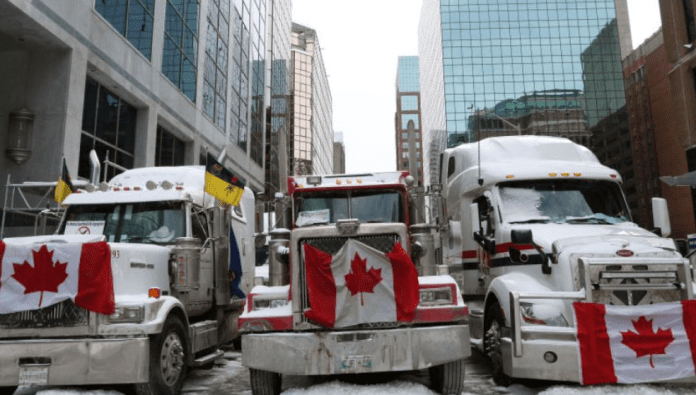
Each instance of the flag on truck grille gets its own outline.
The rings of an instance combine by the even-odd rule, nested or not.
[[[695,376],[696,340],[696,300],[689,300],[680,302],[631,306],[618,306],[579,302],[573,303],[579,349],[579,360],[581,382],[586,385],[605,383],[632,383],[649,382]]]
[[[59,203],[62,203],[68,195],[72,193],[74,190],[69,173],[67,167],[65,158],[63,158],[61,174],[57,182],[54,193],[54,200]]]
[[[419,288],[417,271],[411,260],[399,243],[395,244],[392,251],[386,254],[354,239],[349,239],[334,256],[304,243],[304,260],[310,309],[304,313],[307,318],[325,327],[345,327],[367,323],[390,322],[412,322],[419,299]]]
[[[0,242],[0,315],[21,311],[34,310],[55,304],[71,298],[77,306],[102,314],[112,314],[115,309],[110,247],[106,242],[92,242],[86,243],[70,242],[66,243],[28,244],[5,240]]]
[[[206,159],[205,185],[204,190],[224,203],[235,206],[239,205],[244,189],[244,183],[237,178],[232,172],[227,169],[220,163],[208,152]]]

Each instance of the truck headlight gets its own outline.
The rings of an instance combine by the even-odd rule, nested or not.
[[[273,298],[261,296],[256,295],[253,299],[253,311],[264,309],[284,307],[290,303],[290,302],[285,295],[283,298]]]
[[[109,322],[114,323],[137,323],[142,322],[144,315],[144,306],[116,306],[114,313],[108,316]]]
[[[525,302],[520,302],[521,315],[524,322],[529,324],[555,326],[567,327],[568,323],[556,306],[545,304],[536,304]]]
[[[430,288],[420,288],[420,305],[425,306],[430,306],[449,305],[453,304],[452,293],[451,288],[443,286],[444,287]]]

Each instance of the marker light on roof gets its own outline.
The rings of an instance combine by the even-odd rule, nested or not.
[[[577,172],[572,174],[574,174],[574,176],[579,177],[583,174],[581,173]]]
[[[361,178],[357,178],[356,181],[359,185],[360,184],[362,183],[362,179]]]
[[[514,177],[514,175],[506,175],[506,178],[509,179],[513,179]]]
[[[341,180],[340,179],[336,179],[336,183],[337,185],[341,185]]]
[[[561,176],[566,177],[570,176],[570,173],[566,172],[562,173],[561,172]]]
[[[352,182],[352,179],[350,178],[349,178],[345,181],[349,184],[353,183]]]
[[[126,191],[130,191],[130,187],[124,187],[123,190]]]
[[[140,186],[136,186],[132,189],[135,191],[140,191],[141,189],[141,187]]]
[[[178,190],[183,190],[183,186],[181,185],[176,185],[175,189]]]
[[[114,186],[113,191],[120,191],[120,188],[119,187],[115,187]]]
[[[551,177],[556,177],[557,175],[557,173],[549,173],[548,175]]]

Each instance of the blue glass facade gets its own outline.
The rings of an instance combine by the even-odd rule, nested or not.
[[[424,133],[446,130],[446,147],[490,136],[510,134],[543,134],[564,136],[581,143],[588,143],[592,128],[598,121],[625,105],[620,52],[619,24],[628,23],[622,19],[617,22],[615,0],[589,0],[578,2],[562,0],[424,0],[419,37],[421,64],[421,81],[424,102],[430,100],[435,104],[422,114],[428,123]]]

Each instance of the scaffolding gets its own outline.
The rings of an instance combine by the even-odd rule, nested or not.
[[[54,201],[53,194],[57,181],[51,182],[33,182],[29,181],[15,184],[11,183],[11,176],[8,174],[5,192],[4,204],[0,226],[0,239],[4,238],[5,234],[5,225],[8,214],[13,214],[30,217],[34,217],[34,235],[46,233],[46,229],[49,221],[54,221],[57,225],[63,213],[63,207]],[[74,187],[82,186],[83,182],[78,181],[77,184],[73,182]]]

